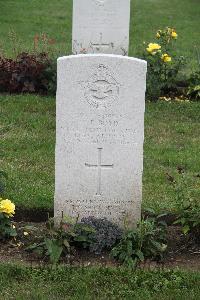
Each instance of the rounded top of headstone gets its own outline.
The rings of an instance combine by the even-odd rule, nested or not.
[[[107,54],[79,54],[77,55],[71,55],[67,56],[59,57],[57,61],[59,62],[65,60],[77,59],[84,58],[93,58],[97,59],[98,57],[101,58],[106,58],[119,59],[123,60],[130,61],[142,64],[147,66],[147,62],[144,60],[133,57],[123,56],[124,55]]]

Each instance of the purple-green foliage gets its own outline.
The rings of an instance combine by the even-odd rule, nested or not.
[[[99,254],[104,250],[109,250],[121,239],[123,232],[123,230],[116,225],[104,218],[100,219],[92,217],[87,217],[89,218],[82,218],[81,223],[87,224],[88,225],[95,229],[95,230],[94,234],[93,232],[90,237],[93,241],[89,246],[90,251]]]

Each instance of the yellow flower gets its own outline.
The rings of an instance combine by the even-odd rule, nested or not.
[[[172,58],[167,54],[163,54],[161,58],[163,61],[163,62],[168,63],[166,62],[171,62]]]
[[[27,232],[22,233],[25,235],[23,236],[28,236],[30,234]]]
[[[161,46],[159,44],[155,43],[149,43],[148,48],[146,48],[147,52],[153,55],[155,55],[161,48]]]
[[[8,199],[4,200],[1,197],[0,199],[0,213],[4,213],[7,214],[8,217],[12,217],[13,215],[14,213],[15,215],[15,207],[14,203],[13,203],[9,200]]]
[[[174,29],[172,29],[171,36],[172,38],[177,39],[178,35]]]

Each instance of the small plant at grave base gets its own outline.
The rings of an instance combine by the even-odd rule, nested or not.
[[[191,234],[192,237],[198,242],[200,242],[200,205],[199,200],[192,195],[193,194],[191,193],[196,191],[190,189],[188,181],[190,181],[189,180],[183,169],[178,169],[178,173],[176,177],[171,180],[171,182],[175,191],[176,199],[176,212],[178,215],[174,224],[179,224],[181,225],[183,234]]]
[[[185,60],[183,56],[177,56],[174,48],[178,35],[174,29],[168,27],[163,30],[158,30],[156,35],[157,43],[149,43],[145,51],[144,55],[144,59],[147,60],[148,65],[147,80],[147,99],[152,101],[156,101],[160,96],[164,96],[169,93],[170,89],[176,89],[176,81],[180,71],[181,67],[185,64]]]
[[[111,250],[114,245],[122,238],[123,230],[115,224],[114,224],[106,219],[100,219],[92,217],[88,217],[86,218],[82,218],[81,223],[85,224],[94,228],[94,231],[90,236],[92,242],[90,243],[89,248],[90,251],[96,253],[94,254],[99,254],[104,250]]]
[[[160,221],[161,215],[156,217],[150,217],[146,219],[143,219],[138,223],[136,228],[132,229],[126,230],[121,240],[117,246],[113,248],[110,255],[126,265],[131,268],[136,268],[139,262],[143,262],[147,258],[159,260],[163,258],[163,255],[167,248],[167,227],[166,222]]]
[[[3,200],[4,199],[0,198],[0,240],[3,240],[14,237],[17,235],[16,230],[14,225],[12,225],[11,219],[15,213],[15,205],[11,201],[7,199]]]
[[[63,217],[57,226],[54,225],[54,219],[50,219],[47,223],[47,232],[45,236],[41,240],[39,243],[35,243],[26,248],[26,250],[35,252],[37,254],[42,257],[48,257],[51,263],[54,267],[59,261],[62,256],[70,256],[74,251],[76,245],[81,246],[85,248],[89,246],[92,241],[90,239],[90,234],[94,233],[94,229],[88,225],[84,224],[78,222],[78,218],[75,219],[67,217]]]

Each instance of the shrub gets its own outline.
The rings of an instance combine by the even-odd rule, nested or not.
[[[52,264],[52,265],[56,265],[60,259],[62,255],[67,256],[65,255],[70,255],[73,251],[75,245],[86,247],[90,245],[91,241],[90,238],[90,234],[94,232],[94,229],[87,225],[82,223],[78,223],[78,218],[74,220],[74,219],[67,217],[62,218],[58,225],[54,226],[54,219],[50,219],[47,223],[47,231],[45,235],[41,237],[39,242],[33,244],[26,248],[26,250],[32,251],[39,255],[43,257],[47,256]]]
[[[0,57],[0,92],[18,93],[22,93],[26,92],[31,93],[39,93],[44,94],[49,91],[53,91],[56,89],[51,87],[55,85],[55,73],[54,66],[51,60],[46,53],[32,54],[27,53],[23,52],[16,57],[16,59],[9,59],[4,57]]]
[[[158,43],[150,43],[146,49],[144,55],[144,59],[146,59],[148,64],[147,81],[147,99],[152,101],[156,101],[161,96],[165,95],[172,89],[176,89],[176,80],[178,76],[180,70],[183,65],[185,60],[182,56],[178,57],[174,49],[174,44],[178,36],[175,29],[167,27],[167,28],[163,30],[159,30],[156,35]]]
[[[15,206],[11,201],[7,199],[3,200],[4,199],[0,198],[0,240],[4,240],[11,237],[15,237],[17,235],[16,232],[15,228],[12,224],[11,221],[11,217],[14,215],[15,211]]]
[[[139,261],[143,261],[147,258],[156,259],[162,259],[163,255],[167,248],[167,224],[159,220],[160,216],[156,217],[151,217],[140,221],[135,229],[126,230],[121,240],[117,246],[112,249],[111,255],[118,260],[126,265],[131,268],[135,268]]]
[[[92,217],[87,217],[89,218],[83,218],[81,221],[82,224],[84,224],[88,225],[94,229],[94,231],[90,236],[91,241],[92,241],[89,246],[90,251],[99,254],[104,250],[109,250],[121,239],[123,232],[121,228],[104,218],[105,219],[100,219]]]

